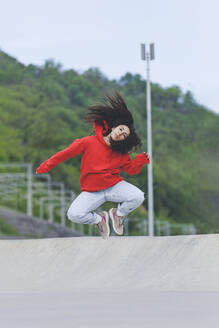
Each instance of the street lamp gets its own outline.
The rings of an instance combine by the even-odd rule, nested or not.
[[[141,44],[141,58],[142,60],[146,60],[147,66],[147,72],[146,76],[147,82],[146,103],[147,118],[147,147],[148,153],[150,157],[150,163],[147,167],[148,171],[148,218],[149,232],[149,236],[154,236],[154,225],[153,192],[153,178],[152,145],[152,132],[151,111],[151,97],[150,80],[149,61],[155,59],[154,50],[154,43],[150,44],[150,51],[146,53],[146,46],[145,44]]]

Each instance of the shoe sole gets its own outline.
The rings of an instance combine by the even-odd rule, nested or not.
[[[104,238],[103,236],[103,239],[105,239],[109,238],[110,232],[109,220],[109,216],[107,212],[105,211],[103,211],[103,212],[105,216],[106,221],[107,231],[108,235]]]
[[[115,227],[113,213],[113,209],[110,209],[109,213],[111,221],[112,221],[113,228],[116,233],[116,234],[121,235],[123,235],[123,233],[119,233],[116,229]]]

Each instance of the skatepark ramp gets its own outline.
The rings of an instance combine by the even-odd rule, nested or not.
[[[0,240],[0,261],[1,265],[0,276],[0,292],[8,292],[51,291],[55,292],[64,291],[72,292],[79,290],[109,290],[182,291],[219,291],[219,234],[208,235],[157,237],[111,237],[107,240],[97,237],[57,238],[20,240]]]

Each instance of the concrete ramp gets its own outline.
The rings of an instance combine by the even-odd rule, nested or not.
[[[0,292],[39,291],[70,291],[94,289],[104,291],[111,290],[125,290],[166,291],[219,291],[219,234],[215,235],[178,236],[170,237],[111,237],[106,241],[99,237],[56,238],[31,240],[0,240],[0,261],[1,265],[0,276]]]
[[[14,328],[50,328],[71,327],[88,328],[140,328],[144,327],[167,328],[197,328],[217,327],[219,323],[219,235],[199,235],[197,236],[158,237],[111,237],[106,241],[99,237],[88,237],[23,240],[0,240],[0,316],[1,327]]]

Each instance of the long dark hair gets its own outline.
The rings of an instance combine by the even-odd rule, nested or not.
[[[119,93],[116,90],[113,96],[106,93],[102,103],[92,106],[88,107],[88,112],[84,118],[84,122],[96,122],[104,127],[104,122],[105,120],[108,126],[108,130],[104,134],[105,137],[111,132],[113,127],[120,125],[126,125],[130,128],[130,133],[128,137],[124,140],[116,141],[110,138],[110,143],[113,151],[115,151],[124,154],[132,150],[136,150],[138,148],[142,146],[142,142],[135,130],[133,117],[130,111],[129,111],[125,102]]]

